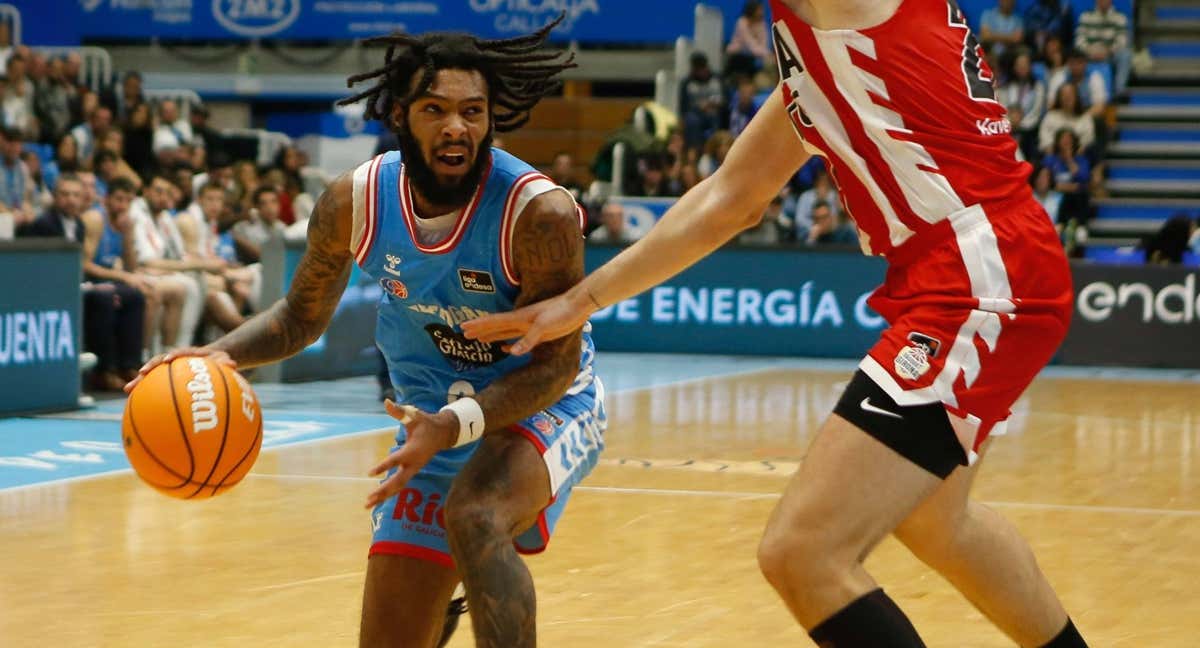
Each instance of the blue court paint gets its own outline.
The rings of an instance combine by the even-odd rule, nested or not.
[[[31,418],[0,420],[0,490],[130,469],[121,445],[119,416],[96,411],[93,419]],[[396,427],[396,421],[387,415],[322,414],[318,417],[311,414],[280,411],[271,411],[264,417],[264,448],[289,445],[312,440]]]

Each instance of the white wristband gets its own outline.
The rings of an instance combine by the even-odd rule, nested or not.
[[[485,426],[484,414],[481,407],[475,399],[468,397],[463,397],[443,407],[440,411],[444,412],[449,410],[455,413],[459,422],[459,431],[457,439],[452,447],[460,447],[470,443],[480,438],[484,432]]]

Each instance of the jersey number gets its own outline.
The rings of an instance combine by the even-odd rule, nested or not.
[[[988,101],[995,102],[994,77],[986,62],[983,58],[983,52],[977,39],[968,26],[965,16],[953,0],[948,0],[949,14],[949,25],[960,28],[964,30],[962,67],[969,96],[976,101]]]

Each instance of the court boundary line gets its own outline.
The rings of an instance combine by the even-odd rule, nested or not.
[[[1200,517],[1200,509],[1167,509],[1148,507],[1134,507],[1068,504],[1040,502],[1025,502],[994,500],[976,500],[983,504],[999,508],[1097,513],[1143,515],[1159,515],[1167,517]],[[572,490],[600,493],[698,497],[739,500],[755,500],[778,499],[782,496],[781,492],[738,491],[602,486],[577,485]],[[342,475],[321,475],[266,473],[250,473],[246,477],[283,481],[370,482],[379,483],[378,479],[371,477],[358,477]]]

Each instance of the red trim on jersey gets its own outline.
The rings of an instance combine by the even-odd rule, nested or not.
[[[440,551],[419,545],[394,541],[379,541],[372,544],[369,551],[369,556],[380,554],[385,555],[394,555],[412,558],[440,565],[449,569],[454,569],[454,561],[451,555]]]
[[[507,429],[525,438],[536,447],[540,454],[544,455],[547,451],[547,447],[536,433],[519,424],[513,424]]]
[[[368,257],[378,230],[377,223],[377,213],[378,174],[383,155],[381,154],[373,159],[369,168],[367,181],[365,189],[364,204],[365,211],[364,218],[364,233],[355,254],[356,263],[361,267]]]
[[[534,548],[523,548],[514,541],[514,549],[519,553],[525,555],[535,555],[544,552],[548,546],[550,539],[550,534],[546,520],[545,509],[543,509],[538,516],[536,524],[538,531],[542,541],[540,547]]]
[[[444,254],[454,249],[462,239],[465,232],[481,200],[491,172],[492,161],[490,157],[484,169],[482,177],[476,192],[461,214],[455,227],[443,241],[431,246],[422,245],[419,241],[418,232],[415,221],[415,211],[412,207],[411,190],[402,164],[398,180],[398,188],[401,204],[401,210],[404,221],[414,245],[419,251],[429,254]]]
[[[513,213],[517,201],[524,188],[531,182],[538,179],[545,179],[549,181],[549,178],[536,171],[530,171],[518,177],[510,189],[504,205],[500,235],[500,256],[502,268],[506,279],[514,286],[519,286],[520,284],[512,257],[511,242],[519,214]]]
[[[581,204],[576,203],[575,205],[579,220],[581,230],[581,234],[586,231],[587,223],[587,215]]]

